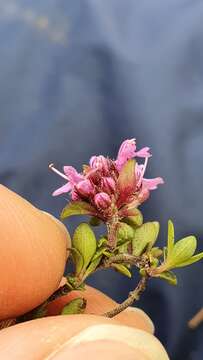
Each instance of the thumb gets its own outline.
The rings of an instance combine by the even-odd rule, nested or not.
[[[67,246],[70,242],[69,234],[63,225],[55,220],[50,216],[39,210],[23,198],[0,184],[0,200],[1,204],[0,211],[0,248],[1,258],[0,267],[1,281],[0,304],[0,320],[18,316],[32,309],[47,299],[57,288],[63,275],[67,256]]]

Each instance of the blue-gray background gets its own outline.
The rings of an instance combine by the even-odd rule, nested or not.
[[[108,154],[114,158],[121,142],[126,138],[136,137],[139,146],[150,146],[153,153],[147,176],[163,176],[166,184],[152,194],[150,201],[143,208],[145,219],[160,219],[162,229],[161,244],[166,236],[167,219],[171,217],[175,221],[177,238],[194,232],[199,238],[199,249],[203,250],[203,223],[202,219],[203,199],[203,29],[203,1],[195,0],[47,0],[0,0],[0,181],[40,207],[58,215],[65,202],[64,198],[52,198],[50,193],[64,182],[48,171],[48,163],[53,162],[59,167],[70,164],[79,168],[93,154]],[[189,268],[178,271],[179,286],[174,288],[154,280],[139,304],[150,314],[157,328],[157,335],[162,341],[174,360],[199,360],[203,359],[202,326],[192,332],[187,329],[187,321],[203,304],[202,276],[203,267],[200,263]],[[95,276],[91,282],[119,301],[125,298],[132,285],[130,281],[126,281],[117,274],[109,273]],[[71,221],[71,229],[77,221]]]

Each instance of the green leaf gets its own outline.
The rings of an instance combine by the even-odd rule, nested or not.
[[[184,263],[192,257],[195,252],[197,244],[197,239],[193,236],[189,236],[180,240],[175,244],[171,253],[170,256],[167,253],[167,260],[166,258],[165,268],[168,270],[172,269],[176,267],[180,267],[182,262],[183,263]]]
[[[165,246],[163,249],[163,254],[164,264],[166,262],[167,256],[167,249]]]
[[[159,258],[162,254],[163,256],[163,250],[162,250],[158,247],[153,247],[150,252],[150,256],[151,255],[155,258]]]
[[[128,241],[123,244],[119,246],[117,246],[118,253],[120,254],[124,254],[128,253],[128,246],[130,242],[131,241]]]
[[[122,221],[135,228],[140,227],[143,223],[143,216],[141,212],[137,209],[135,209],[136,214],[134,215],[129,216],[124,218],[123,220],[122,218]]]
[[[108,241],[106,237],[104,236],[102,236],[99,240],[97,246],[99,248],[103,246],[108,244]]]
[[[121,222],[120,221],[117,229],[117,234],[118,242],[119,240],[121,244],[122,243],[128,240],[131,240],[133,238],[134,234],[134,229],[132,227],[125,223]]]
[[[95,260],[99,257],[101,257],[101,255],[103,255],[106,249],[107,251],[107,248],[105,247],[101,247],[103,248],[99,248],[94,255],[91,261],[91,262]]]
[[[95,258],[93,258],[90,263],[90,264],[85,272],[84,277],[85,278],[91,274],[91,273],[95,271],[95,270],[99,264],[102,258],[102,256],[103,254],[99,255],[94,259]]]
[[[136,256],[138,256],[142,254],[146,248],[151,249],[157,239],[159,231],[159,223],[157,222],[149,222],[145,223],[140,227],[135,230],[133,239],[132,240],[132,254]]]
[[[74,202],[67,203],[69,204],[62,210],[60,217],[63,220],[68,217],[70,216],[77,215],[94,215],[95,211],[94,207],[87,203],[83,201],[74,201]]]
[[[112,267],[116,269],[117,271],[126,276],[130,278],[132,277],[131,273],[125,265],[121,264],[112,264]]]
[[[167,250],[168,256],[170,257],[172,251],[174,246],[174,226],[172,221],[170,219],[168,222],[168,235]]]
[[[75,267],[76,274],[79,274],[81,271],[83,267],[84,261],[83,256],[81,254],[76,248],[72,247],[71,249],[71,253]]]
[[[177,266],[176,264],[177,269],[178,267],[182,267],[190,265],[202,259],[203,259],[203,252],[202,252],[198,254],[193,256],[187,260],[183,262],[178,264]]]
[[[75,298],[62,308],[61,315],[66,315],[79,314],[83,313],[86,307],[86,300],[83,298]]]
[[[135,192],[136,184],[135,165],[136,163],[134,159],[129,159],[124,165],[119,175],[118,180],[118,186],[119,194],[120,194],[118,202],[118,206],[124,202],[127,198]]]
[[[79,251],[83,258],[83,265],[82,269],[83,271],[86,269],[90,262],[96,251],[97,244],[96,242],[96,238],[90,226],[86,223],[81,223],[76,229],[73,236],[73,242],[72,240],[73,247]]]
[[[158,275],[154,277],[156,277],[166,280],[169,284],[173,285],[177,285],[177,278],[175,274],[173,272],[169,271],[166,271],[161,273]]]

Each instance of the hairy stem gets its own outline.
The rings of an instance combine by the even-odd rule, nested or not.
[[[134,265],[138,267],[142,267],[145,266],[146,262],[146,258],[145,260],[142,256],[136,256],[129,254],[117,254],[119,255],[112,256],[108,259],[104,261],[104,267],[108,267],[112,265],[110,264],[117,263],[123,263],[123,262],[127,263],[131,265]]]
[[[110,249],[114,249],[116,247],[117,239],[117,235],[116,237],[117,233],[118,223],[118,218],[116,217],[112,219],[111,222],[107,223],[108,240],[108,245]]]
[[[134,290],[130,292],[128,298],[116,307],[113,309],[103,314],[103,316],[107,316],[105,317],[111,318],[115,316],[124,310],[128,307],[132,305],[134,302],[135,301],[139,300],[140,296],[144,291],[146,287],[147,282],[149,278],[148,276],[143,276],[145,277],[142,277],[137,286]]]
[[[71,291],[70,286],[69,286],[66,284],[59,288],[43,303],[32,310],[21,316],[17,317],[16,322],[17,323],[19,323],[46,316],[47,310],[46,311],[47,306],[51,301],[55,300],[60,297],[67,294]]]

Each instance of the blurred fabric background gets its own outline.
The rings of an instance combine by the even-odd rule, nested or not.
[[[87,162],[90,156],[102,154],[116,157],[120,143],[127,138],[137,137],[138,147],[150,146],[153,156],[150,160],[147,177],[163,176],[166,184],[151,194],[151,198],[142,208],[146,220],[160,220],[161,226],[160,245],[166,241],[167,220],[171,217],[176,227],[176,238],[194,233],[199,237],[199,250],[203,250],[203,190],[203,25],[203,2],[199,0],[79,0],[75,1],[57,0],[12,0],[0,0],[0,181],[38,206],[58,216],[66,201],[64,197],[52,198],[51,193],[64,182],[48,170],[48,165],[51,161],[60,169],[64,165],[74,165],[79,170],[82,164]],[[202,284],[203,264],[199,263],[177,272],[179,282],[177,289],[154,279],[138,304],[151,316],[156,326],[156,333],[168,350],[172,360],[203,360],[203,326],[194,331],[187,330],[187,322],[203,304],[203,289]],[[117,273],[103,272],[92,277],[89,282],[121,302],[134,285]],[[67,222],[71,232],[78,221],[74,219]]]

